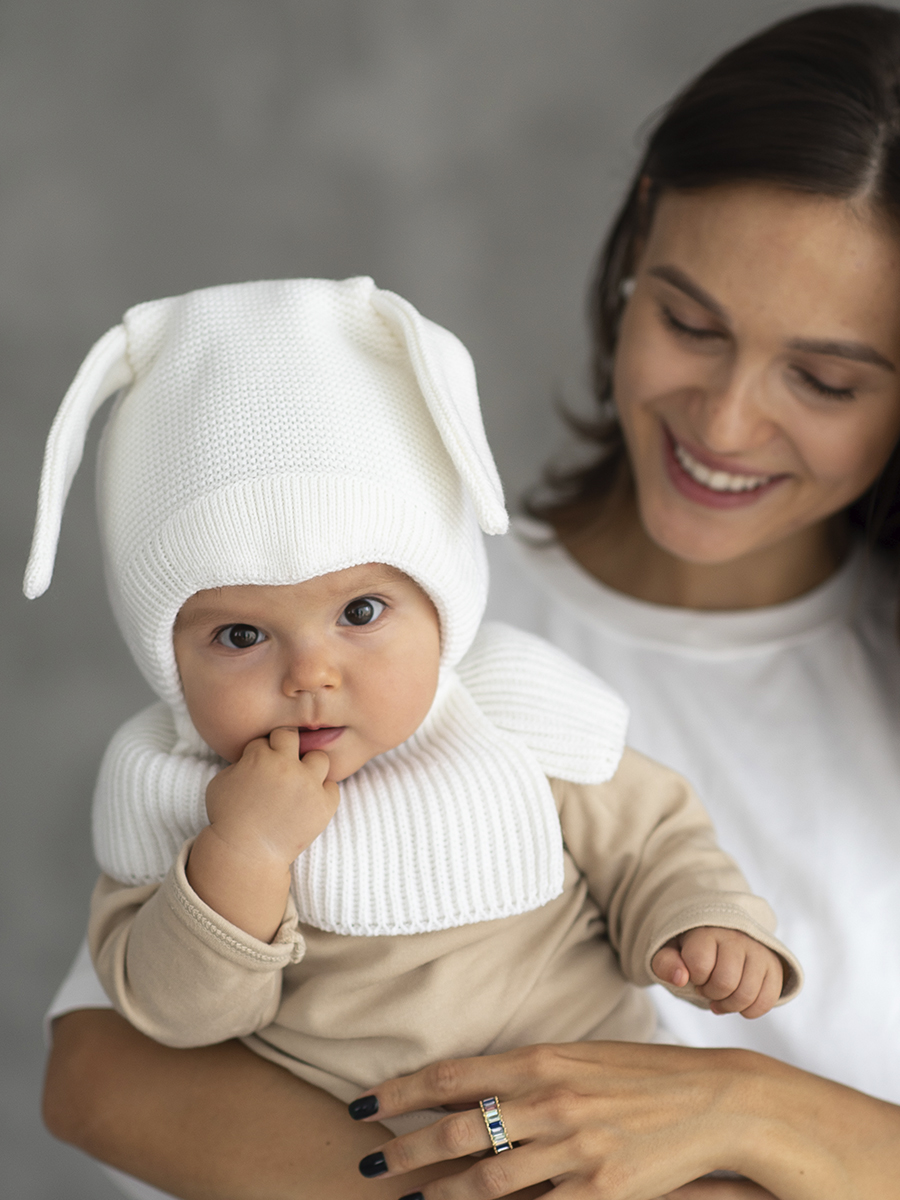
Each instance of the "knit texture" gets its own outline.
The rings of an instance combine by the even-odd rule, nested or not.
[[[457,671],[445,670],[432,710],[408,742],[374,759],[340,785],[341,801],[332,822],[293,865],[293,891],[301,921],[332,933],[372,936],[421,933],[514,915],[540,907],[562,891],[563,844],[548,776],[595,784],[612,777],[623,752],[628,712],[621,700],[589,673],[540,639],[499,624],[485,625]],[[97,858],[104,872],[129,885],[161,881],[185,840],[207,825],[204,798],[206,784],[223,764],[208,750],[188,750],[170,709],[158,704],[129,721],[115,734],[104,759],[94,800],[94,839]]]
[[[455,336],[426,320],[406,301],[362,278],[343,281],[289,280],[230,285],[139,305],[91,352],[65,400],[47,443],[37,528],[26,581],[28,595],[37,595],[49,582],[62,508],[91,416],[111,387],[123,388],[106,425],[98,462],[98,506],[110,599],[127,642],[149,684],[171,707],[183,706],[170,632],[184,600],[202,589],[241,584],[289,584],[367,562],[392,564],[418,582],[434,601],[441,621],[443,663],[455,664],[470,645],[484,609],[487,575],[480,528],[496,534],[506,528],[502,489],[483,433],[472,361]]]
[[[499,727],[517,735],[530,747],[547,775],[576,783],[593,783],[611,778],[618,764],[627,729],[628,711],[620,697],[588,670],[545,641],[533,635],[497,622],[485,622],[458,669],[461,679],[481,710]]]

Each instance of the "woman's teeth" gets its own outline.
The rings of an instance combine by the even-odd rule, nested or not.
[[[711,490],[721,492],[743,492],[753,490],[770,482],[773,476],[765,475],[738,475],[719,470],[711,470],[693,457],[678,443],[674,442],[674,454],[682,469],[696,481]]]

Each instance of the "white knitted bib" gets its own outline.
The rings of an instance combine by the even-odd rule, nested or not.
[[[417,732],[400,746],[376,758],[340,785],[341,802],[330,824],[294,864],[293,891],[301,921],[332,933],[368,936],[424,933],[513,915],[540,907],[563,890],[563,850],[559,822],[547,775],[582,783],[600,783],[613,776],[622,753],[627,719],[626,705],[595,677],[542,640],[499,624],[486,624],[456,671],[445,672],[431,711]],[[204,789],[223,763],[211,754],[181,752],[173,711],[158,703],[130,720],[113,737],[102,764],[94,802],[94,849],[103,871],[128,884],[156,883],[164,877],[183,842],[207,824]]]

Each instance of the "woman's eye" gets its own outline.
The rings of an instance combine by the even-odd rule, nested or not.
[[[215,640],[226,647],[241,649],[252,647],[265,640],[265,635],[255,626],[244,624],[233,624],[221,630]]]
[[[693,326],[684,322],[675,316],[669,308],[662,306],[661,311],[665,323],[673,331],[684,336],[700,340],[720,339],[725,335],[719,330],[714,328]]]
[[[833,387],[826,384],[818,378],[803,368],[795,367],[794,370],[801,382],[820,395],[840,400],[848,400],[853,399],[856,393],[853,387]]]
[[[338,621],[339,625],[362,626],[372,623],[384,610],[386,606],[383,602],[372,597],[360,597],[350,602],[344,609]]]

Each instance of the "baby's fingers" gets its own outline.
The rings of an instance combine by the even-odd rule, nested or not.
[[[699,989],[708,984],[721,959],[722,948],[720,941],[722,931],[708,927],[700,927],[689,930],[679,938],[681,957],[689,973],[691,983]],[[740,976],[739,972],[735,975],[734,984],[738,982]]]
[[[757,953],[750,953],[746,956],[739,981],[730,993],[721,998],[703,990],[713,1001],[712,1010],[717,1013],[739,1012],[749,1019],[763,1015],[770,1010],[780,996],[782,986],[783,974],[780,962],[774,954],[758,946]],[[709,985],[715,988],[715,971]],[[722,987],[728,986],[723,982]]]
[[[275,752],[295,760],[301,759],[299,730],[295,727],[277,727],[270,732],[268,739],[269,745]],[[324,783],[330,768],[330,761],[327,753],[321,750],[309,750],[302,758],[302,763],[317,784]]]
[[[330,760],[327,753],[321,750],[309,750],[302,758],[303,765],[310,773],[317,783],[325,783],[330,767]]]
[[[762,987],[765,975],[765,966],[762,962],[739,955],[743,961],[735,962],[733,953],[724,952],[721,956],[723,960],[721,967],[718,961],[707,985],[700,992],[713,1002],[712,1008],[717,1014],[743,1011],[756,1001]]]
[[[299,758],[299,730],[295,727],[277,727],[269,733],[268,741],[271,749],[280,754],[284,754],[293,758]]]
[[[763,981],[755,1000],[742,1009],[738,1010],[745,1019],[752,1019],[765,1015],[778,1001],[782,993],[784,972],[780,961],[773,953],[771,962],[767,964]]]
[[[662,981],[676,987],[684,987],[690,982],[690,973],[678,949],[673,945],[667,945],[657,952],[654,956],[651,963],[651,971]]]

